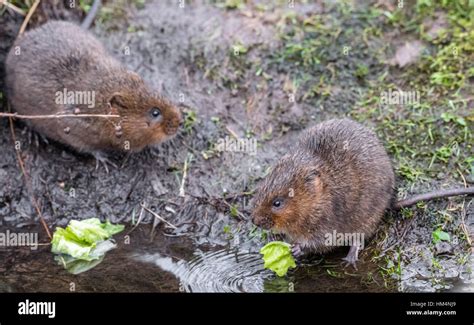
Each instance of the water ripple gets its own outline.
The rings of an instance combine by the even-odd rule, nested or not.
[[[266,279],[273,278],[272,272],[264,270],[261,255],[257,253],[251,253],[240,251],[236,249],[225,249],[217,251],[204,253],[201,253],[188,262],[183,260],[175,261],[169,257],[165,257],[159,254],[146,254],[137,256],[137,259],[143,262],[153,263],[166,271],[173,273],[180,281],[180,290],[187,292],[263,292]]]

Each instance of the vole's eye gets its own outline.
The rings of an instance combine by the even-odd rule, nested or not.
[[[161,117],[162,114],[160,109],[155,107],[150,110],[150,115],[153,119],[157,119]]]
[[[283,204],[282,200],[278,198],[276,199],[274,199],[272,203],[272,206],[275,208],[280,208]]]

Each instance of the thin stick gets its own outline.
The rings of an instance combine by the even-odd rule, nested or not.
[[[22,119],[49,119],[68,118],[72,118],[76,117],[83,118],[92,117],[105,118],[120,117],[120,115],[106,114],[64,114],[42,115],[23,115],[15,113],[0,113],[0,117],[10,117]]]
[[[241,219],[242,220],[246,220],[246,218],[241,212],[237,210],[237,214]],[[232,211],[230,210],[234,207],[233,206],[224,200],[221,202],[223,203],[229,207],[229,211]]]
[[[466,97],[468,98],[463,98],[455,100],[451,100],[452,103],[464,102],[465,101],[470,101],[474,100],[474,97]]]
[[[27,15],[26,14],[23,10],[14,5],[10,3],[5,0],[0,0],[0,4],[2,4],[11,9],[17,13],[23,16]]]
[[[143,205],[140,211],[139,217],[136,224],[134,226],[127,234],[128,235],[132,233],[140,224],[142,220],[144,214],[143,213],[144,209]]]
[[[181,197],[185,197],[185,192],[184,188],[186,177],[187,177],[188,161],[189,155],[185,160],[183,170],[183,175],[180,188],[179,191],[179,196]]]
[[[28,23],[36,9],[40,2],[40,0],[35,0],[34,4],[33,4],[28,13],[22,24],[19,32],[18,35],[21,35],[25,30]]]
[[[148,212],[152,214],[153,216],[169,225],[171,227],[175,229],[177,229],[177,227],[166,220],[153,211],[142,204],[141,203],[142,208],[146,210]]]
[[[195,149],[188,145],[185,141],[181,139],[181,142],[185,147],[194,152],[194,154],[199,155],[199,152]]]
[[[237,134],[235,134],[237,133],[233,131],[230,127],[226,126],[227,131],[236,139],[237,139],[239,138]]]
[[[407,199],[401,200],[395,203],[394,208],[399,209],[411,206],[421,201],[426,201],[438,198],[441,198],[462,195],[474,195],[474,187],[469,187],[467,188],[463,188],[443,190],[417,195]]]
[[[12,117],[9,117],[10,128],[17,158],[21,170],[23,174],[28,191],[33,205],[40,219],[40,221],[47,234],[50,239],[52,239],[52,235],[39,207],[39,205],[34,195],[30,180],[29,181],[29,176],[25,169],[24,162],[20,154],[20,150],[16,150],[16,142],[17,144],[16,136],[13,125],[13,121]],[[9,111],[11,107],[7,104]]]
[[[81,25],[81,27],[85,30],[89,29],[92,24],[97,13],[98,12],[101,5],[101,1],[99,0],[94,0],[94,1],[90,10],[87,14],[85,19],[84,20]]]
[[[402,234],[395,243],[384,249],[380,254],[380,256],[384,256],[381,254],[384,254],[393,248],[401,243],[405,237],[408,231],[411,227],[415,219],[414,217],[412,218],[411,218],[409,222],[405,227]]]
[[[465,200],[463,200],[462,210],[461,215],[462,215],[461,220],[461,227],[465,235],[469,245],[470,246],[472,247],[472,243],[471,236],[465,223],[466,210],[467,210],[465,206]]]
[[[463,180],[464,186],[465,187],[467,188],[468,187],[467,184],[466,180],[464,176],[460,170],[458,168],[457,170]]]
[[[23,174],[28,191],[33,205],[40,219],[40,221],[48,236],[51,241],[52,237],[49,228],[42,214],[41,210],[37,201],[34,195],[33,189],[30,182],[28,174],[26,171],[24,163],[19,150],[16,150],[16,142],[17,144],[16,136],[13,125],[13,119],[10,115],[9,120],[10,128],[18,162],[21,170]],[[35,0],[35,2],[29,11],[23,22],[17,37],[23,33],[31,17],[35,11],[41,0]],[[11,112],[10,107],[7,102],[8,111]]]

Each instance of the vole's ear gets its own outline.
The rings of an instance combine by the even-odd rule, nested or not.
[[[305,182],[308,187],[312,190],[315,189],[317,193],[318,192],[322,189],[322,183],[320,177],[320,172],[316,169],[310,169],[307,174],[305,178]]]
[[[115,93],[110,97],[109,101],[109,105],[113,108],[120,109],[126,109],[127,107],[127,105],[123,95],[120,93]]]
[[[307,173],[305,178],[305,182],[308,183],[312,183],[317,179],[319,178],[320,174],[320,173],[317,169],[311,168]]]

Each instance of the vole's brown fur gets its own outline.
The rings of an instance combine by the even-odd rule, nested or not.
[[[303,135],[287,154],[278,161],[268,176],[262,181],[257,190],[254,201],[253,222],[258,225],[287,235],[292,242],[303,249],[322,253],[335,248],[325,244],[326,235],[335,232],[345,234],[363,233],[366,239],[373,234],[385,211],[391,204],[394,191],[394,174],[390,160],[383,147],[373,132],[360,124],[348,119],[336,119],[321,123],[304,131]],[[347,261],[354,263],[357,259],[357,249],[353,248]],[[273,206],[275,201],[280,201],[280,207]]]
[[[38,119],[28,120],[29,124],[40,133],[50,138],[68,145],[80,151],[96,154],[105,151],[138,151],[147,146],[160,143],[175,135],[181,119],[181,115],[178,109],[164,98],[152,91],[136,73],[128,70],[114,58],[110,56],[100,42],[88,32],[71,23],[58,21],[54,21],[21,35],[12,48],[6,60],[6,81],[8,97],[15,111],[23,115],[79,114],[119,114],[120,118],[70,118]],[[73,105],[56,102],[57,93],[65,90],[75,92],[95,92],[95,104],[92,108],[86,103]],[[150,114],[153,108],[158,108],[161,114],[157,117]]]

